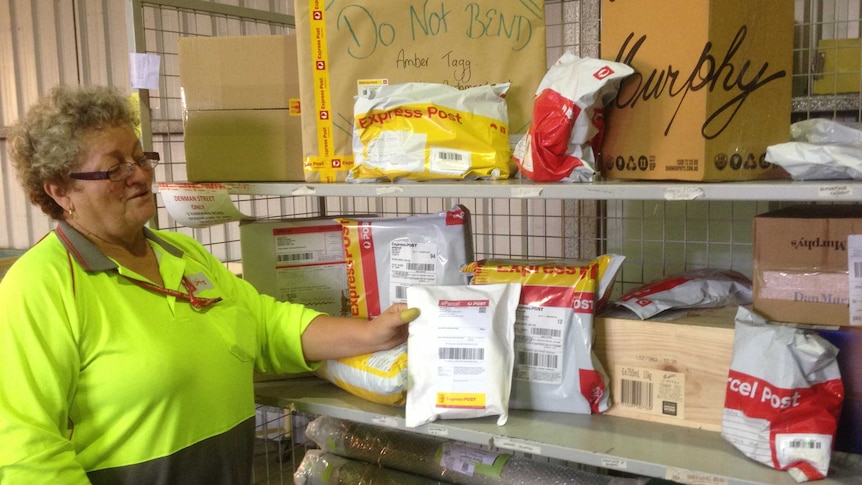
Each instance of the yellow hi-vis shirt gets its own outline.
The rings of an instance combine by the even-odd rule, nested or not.
[[[165,288],[187,293],[181,282],[184,276],[194,283],[196,297],[223,299],[206,309],[195,309],[188,302],[138,286],[126,278],[147,279],[115,263],[63,221],[58,227],[13,264],[0,285],[0,483],[21,484],[147,483],[220,484],[250,483],[254,429],[253,371],[286,373],[312,370],[317,364],[305,362],[299,336],[318,313],[299,304],[284,303],[257,292],[251,285],[231,273],[199,243],[181,233],[143,229],[157,256]]]

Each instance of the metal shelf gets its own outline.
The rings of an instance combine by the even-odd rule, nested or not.
[[[847,180],[833,181],[806,181],[802,182],[783,180],[732,182],[705,182],[701,183],[681,182],[607,181],[587,183],[539,183],[518,179],[499,181],[474,181],[395,183],[306,183],[300,182],[266,183],[226,183],[229,193],[238,195],[401,197],[517,198],[607,200],[720,200],[741,201],[745,200],[776,201],[862,201],[862,181]]]
[[[261,404],[441,437],[459,441],[537,455],[644,476],[676,480],[688,483],[757,484],[796,484],[788,473],[771,469],[745,457],[722,438],[720,433],[604,415],[582,415],[512,410],[506,425],[496,426],[496,417],[438,421],[410,429],[404,427],[404,408],[376,404],[354,396],[319,378],[305,377],[256,383],[257,402]],[[833,466],[827,479],[817,482],[826,485],[852,483],[860,476],[858,460],[850,466],[838,466],[834,457]]]

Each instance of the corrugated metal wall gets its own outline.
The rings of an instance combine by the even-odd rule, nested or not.
[[[140,0],[0,0],[0,248],[24,249],[33,245],[52,228],[51,220],[30,204],[19,187],[8,157],[6,136],[10,125],[41,95],[57,84],[99,84],[115,86],[130,93],[129,53],[136,49],[127,27],[131,22],[131,12],[152,16],[163,9],[142,8]],[[173,8],[177,14],[146,19],[147,25],[156,25],[160,31],[174,33],[173,45],[155,46],[162,52],[176,52],[176,39],[180,32],[196,31],[203,35],[239,35],[276,33],[264,22],[237,20],[248,11],[257,11],[265,21],[267,13],[286,15],[292,14],[292,0],[162,0],[156,3]],[[218,16],[197,16],[193,14],[183,14],[182,8],[201,7],[222,13]],[[160,130],[165,133],[176,132],[181,143],[181,132],[163,125]],[[175,71],[176,58],[170,59],[166,57],[165,62],[173,62]],[[146,39],[154,45],[160,39]]]
[[[128,55],[128,37],[126,29],[124,2],[105,0],[0,0],[0,191],[0,247],[27,248],[40,239],[51,227],[50,220],[27,201],[14,178],[14,173],[9,163],[6,147],[6,131],[25,109],[50,87],[62,83],[94,83],[124,86],[129,85]]]

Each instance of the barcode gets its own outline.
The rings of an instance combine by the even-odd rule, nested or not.
[[[395,298],[400,300],[401,299],[406,299],[406,291],[407,287],[405,286],[395,286]]]
[[[314,259],[314,252],[306,252],[304,253],[299,253],[285,254],[277,255],[277,262],[286,262],[305,261]]]
[[[379,87],[375,86],[371,86],[373,87],[366,87],[360,88],[359,92],[359,96],[367,98],[373,98],[374,94],[379,90]]]
[[[406,264],[407,269],[413,271],[425,271],[423,272],[434,271],[436,269],[434,264],[409,263]]]
[[[438,349],[438,356],[440,359],[455,360],[484,360],[484,348],[460,348],[444,347]]]
[[[562,332],[558,329],[534,328],[530,328],[530,334],[533,335],[548,337],[560,337]]]
[[[652,394],[653,396],[653,384],[649,382],[621,379],[621,393],[620,402],[625,405],[637,407],[643,409],[649,410],[653,409]]]
[[[556,368],[558,364],[559,357],[554,354],[531,352],[518,352],[518,364],[533,367]]]
[[[821,442],[816,440],[810,440],[796,439],[789,442],[788,444],[790,448],[801,449],[821,449]]]
[[[862,278],[862,262],[854,262],[853,265],[854,278]]]
[[[447,152],[441,151],[436,154],[436,158],[443,160],[447,160],[459,161],[463,160],[463,155],[459,153],[451,152]]]

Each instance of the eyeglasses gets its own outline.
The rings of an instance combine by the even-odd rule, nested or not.
[[[104,180],[106,179],[117,182],[123,181],[132,175],[135,165],[146,171],[150,171],[160,162],[160,155],[156,152],[144,152],[142,157],[135,160],[134,163],[126,162],[119,163],[104,171],[83,172],[71,173],[68,175],[72,178],[82,180]]]

